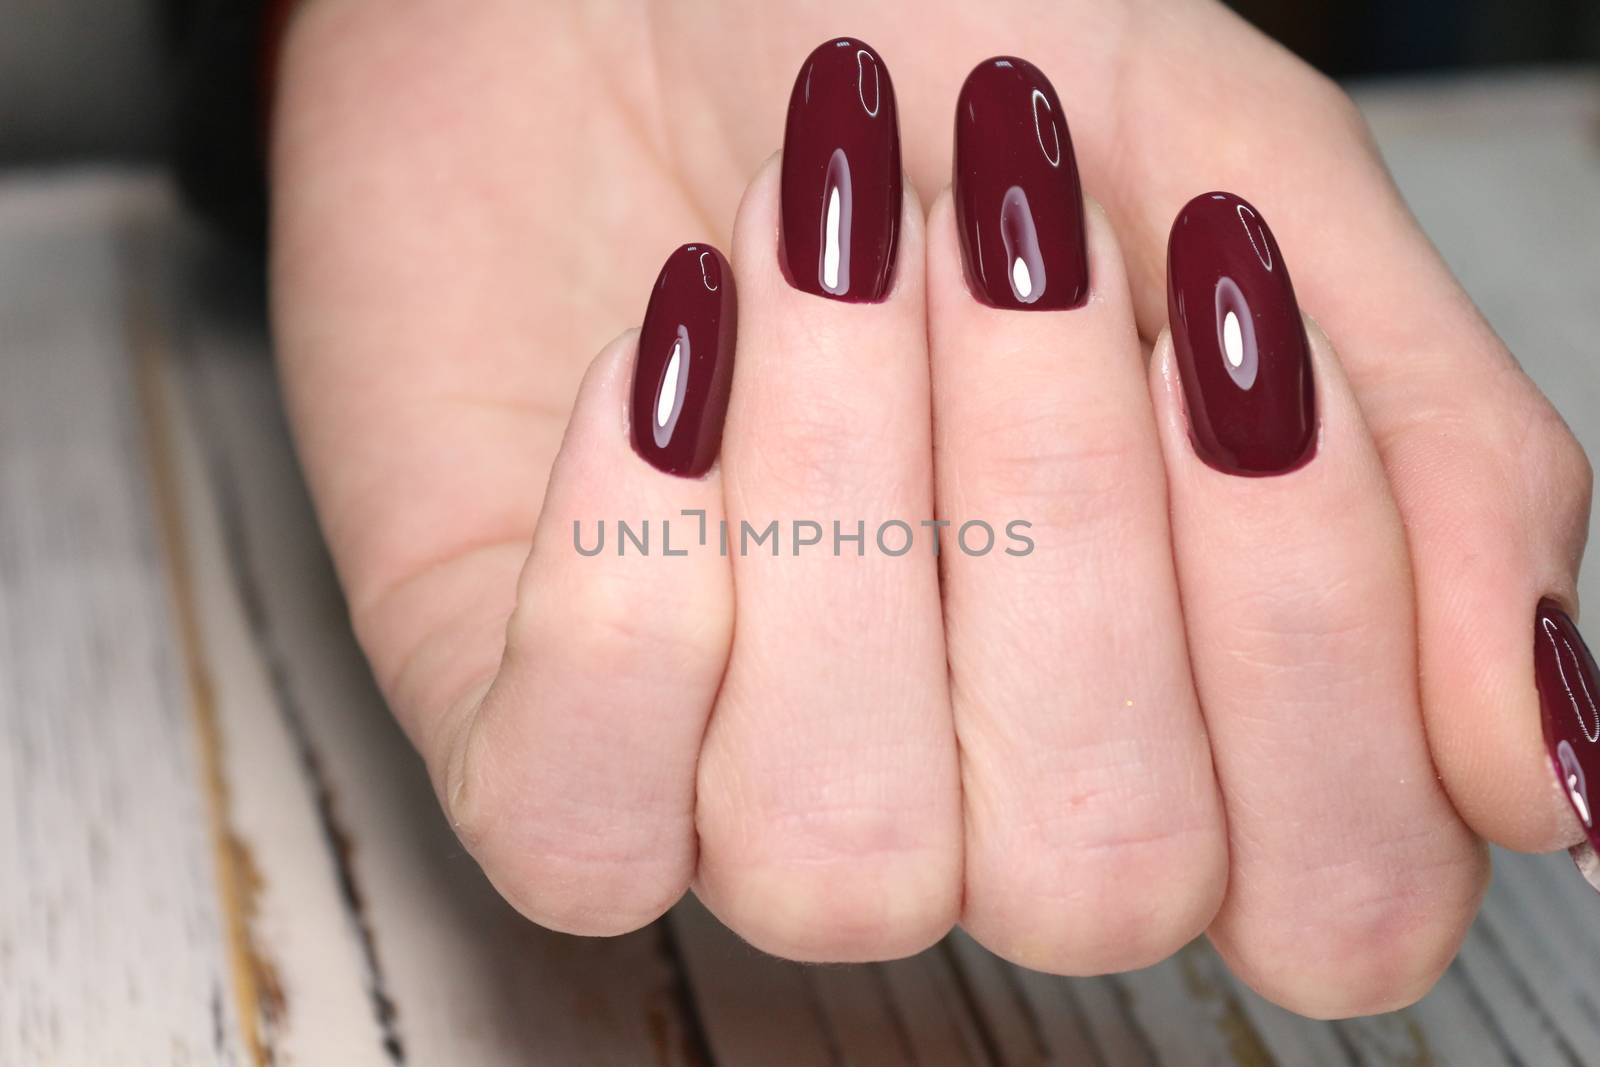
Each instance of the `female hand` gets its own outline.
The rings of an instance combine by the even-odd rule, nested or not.
[[[1043,14],[890,3],[848,16],[556,7],[320,0],[302,9],[285,51],[275,139],[274,320],[299,445],[364,649],[463,836],[507,898],[538,922],[583,933],[614,933],[649,922],[688,886],[755,945],[802,959],[869,959],[916,951],[959,920],[994,950],[1033,967],[1080,974],[1152,963],[1204,927],[1251,985],[1296,1011],[1335,1016],[1395,1007],[1421,995],[1454,953],[1487,877],[1479,835],[1515,848],[1549,849],[1582,839],[1541,740],[1532,633],[1542,595],[1571,606],[1591,476],[1579,448],[1466,300],[1404,210],[1347,99],[1213,3],[1074,1]],[[888,46],[908,174],[894,264],[880,303],[850,303],[795,289],[779,268],[779,164],[762,167],[800,59],[840,27]],[[957,93],[975,62],[1021,51],[1056,82],[1087,194],[1087,305],[1054,312],[990,307],[964,279],[955,212],[944,195]],[[1312,326],[1299,365],[1312,382],[1313,456],[1267,449],[1275,478],[1218,471],[1262,443],[1208,439],[1194,417],[1208,402],[1167,336],[1167,228],[1192,195],[1230,188],[1255,207],[1220,201],[1292,274]],[[641,461],[625,440],[633,338],[604,349],[571,408],[584,355],[630,320],[668,249],[725,231],[747,176],[731,249],[741,331],[720,469],[701,479],[674,478]],[[582,557],[571,549],[572,520],[675,517],[685,508],[738,521],[930,519],[1031,520],[1031,555],[788,556]],[[1280,374],[1298,309],[1280,293],[1260,374]],[[1155,342],[1147,389],[1139,337]]]

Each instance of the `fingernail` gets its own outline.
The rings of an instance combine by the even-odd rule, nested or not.
[[[654,467],[671,474],[696,477],[706,473],[718,456],[731,385],[737,323],[737,304],[732,270],[721,253],[706,244],[683,245],[668,257],[653,288],[640,332],[631,397],[631,436],[634,450]]]
[[[1169,239],[1168,302],[1173,344],[1186,403],[1191,440],[1202,461],[1219,470],[1237,475],[1271,475],[1291,471],[1309,461],[1315,451],[1316,407],[1309,344],[1284,259],[1266,222],[1250,204],[1230,193],[1212,192],[1192,199],[1178,214]]]
[[[1086,301],[1089,288],[1083,195],[1066,119],[1055,90],[1043,73],[1026,60],[999,56],[979,64],[969,74],[958,96],[955,126],[953,192],[966,281],[975,298],[990,306],[1010,309],[1059,310],[1079,307]]]
[[[820,45],[808,56],[797,77],[789,103],[782,160],[779,261],[790,284],[803,291],[850,302],[878,302],[886,298],[896,257],[902,193],[902,176],[895,96],[887,68],[875,50],[855,39],[839,38]]]
[[[1592,772],[1600,784],[1600,679],[1594,659],[1571,618],[1553,600],[1541,599],[1536,612],[1534,643],[1535,680],[1540,699],[1544,737],[1555,774],[1587,834],[1591,848],[1600,846],[1587,779]]]

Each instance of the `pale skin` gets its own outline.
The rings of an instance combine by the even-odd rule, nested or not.
[[[1277,1004],[1327,1018],[1399,1008],[1424,994],[1459,947],[1489,877],[1484,840],[1536,852],[1580,841],[1541,742],[1530,627],[1540,595],[1571,604],[1588,520],[1591,468],[1565,427],[1461,292],[1394,192],[1358,116],[1341,92],[1210,0],[1068,0],[1050,5],[922,3],[824,6],[313,0],[293,20],[280,75],[273,143],[273,322],[298,446],[363,649],[462,839],[506,898],[536,923],[580,934],[617,934],[649,923],[689,889],[757,948],[800,960],[874,960],[917,952],[959,923],[998,954],[1043,971],[1085,975],[1149,965],[1205,931],[1241,977]],[[1270,218],[1308,316],[1321,427],[1316,460],[1292,474],[1249,480],[1212,471],[1192,451],[1166,330],[1165,239],[1175,211],[1209,188],[1240,192]],[[964,288],[950,198],[951,106],[967,70],[998,53],[1023,54],[1050,75],[1067,111],[1090,204],[1091,300],[1071,312],[1011,313],[978,305]],[[845,305],[790,289],[778,269],[776,161],[794,68],[816,43],[843,32],[882,48],[898,91],[908,192],[893,290],[881,305]],[[702,480],[661,474],[631,452],[625,425],[636,324],[660,261],[679,243],[701,239],[727,250],[740,292],[740,346],[720,465]],[[674,515],[685,508],[717,518],[1028,517],[1039,549],[1027,558],[962,556],[640,559],[572,552],[573,518]]]

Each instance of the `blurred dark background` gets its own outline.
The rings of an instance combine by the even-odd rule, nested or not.
[[[1554,62],[1600,62],[1600,0],[1227,0],[1230,6],[1324,72],[1340,78],[1358,76]]]
[[[267,0],[0,0],[0,165],[79,157],[147,157],[171,151],[175,113],[179,137],[215,145],[218,130],[249,126],[254,105],[253,35]],[[1323,71],[1342,78],[1560,62],[1600,63],[1600,0],[1227,0],[1233,7]],[[205,92],[184,92],[184,84],[204,84]],[[199,101],[199,115],[181,113]]]

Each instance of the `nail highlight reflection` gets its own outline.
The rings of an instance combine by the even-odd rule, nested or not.
[[[853,195],[848,158],[842,149],[837,149],[830,159],[825,179],[823,197],[827,206],[824,215],[820,272],[821,286],[831,295],[845,295],[850,288],[850,248]]]
[[[1025,191],[1019,186],[1011,186],[1001,201],[1000,230],[1007,261],[1011,263],[1010,278],[1012,293],[1019,302],[1028,305],[1038,300],[1047,288],[1047,276],[1043,257],[1039,247],[1038,233]]]
[[[670,444],[680,416],[688,377],[683,371],[684,360],[692,348],[686,327],[680,324],[678,328],[678,339],[674,344],[657,393],[656,416],[653,431],[653,438],[658,447],[664,448]]]

